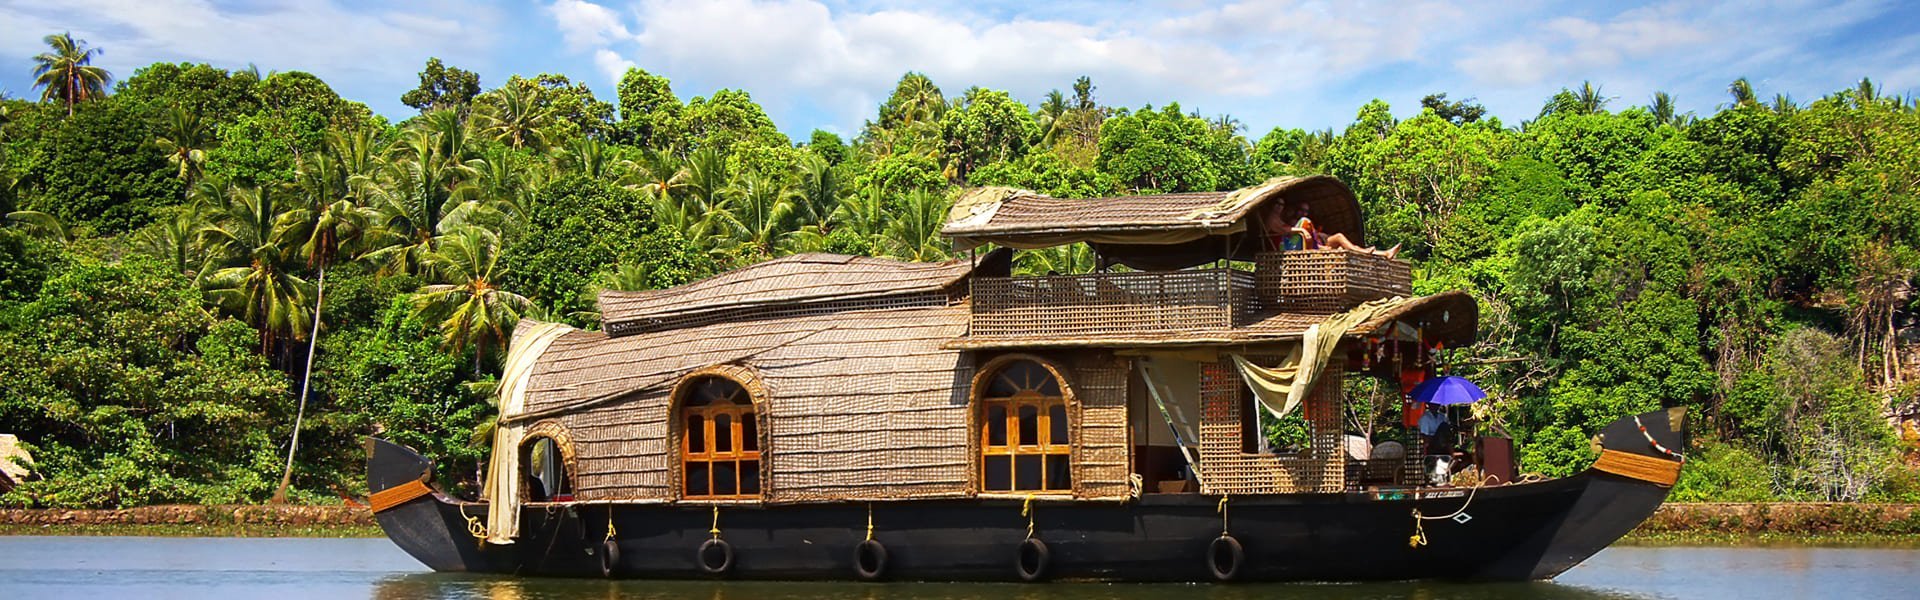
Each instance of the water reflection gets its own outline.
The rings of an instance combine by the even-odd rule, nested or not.
[[[375,596],[380,600],[551,600],[563,599],[654,600],[1133,600],[1281,600],[1297,598],[1336,600],[1409,599],[1423,600],[1497,600],[1520,599],[1561,600],[1625,600],[1657,597],[1553,583],[1457,584],[1414,582],[1378,584],[1168,585],[1060,583],[1042,585],[893,583],[871,584],[835,583],[690,582],[521,579],[449,574],[410,574],[386,577],[379,582]]]

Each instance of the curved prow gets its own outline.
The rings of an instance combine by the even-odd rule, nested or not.
[[[474,571],[485,570],[479,544],[468,535],[466,523],[458,504],[431,488],[432,462],[411,449],[380,438],[367,438],[370,501],[377,523],[394,543],[417,560],[436,571]],[[483,505],[472,513],[485,516]]]
[[[1549,579],[1569,569],[1623,537],[1651,516],[1667,496],[1678,477],[1687,440],[1685,408],[1674,408],[1622,418],[1607,426],[1597,438],[1601,452],[1594,466],[1576,477],[1587,479],[1587,485],[1580,498],[1567,513],[1527,575],[1528,579]]]

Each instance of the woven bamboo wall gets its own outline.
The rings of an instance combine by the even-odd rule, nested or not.
[[[1262,253],[1257,258],[1257,293],[1263,303],[1285,310],[1328,314],[1343,311],[1364,302],[1387,297],[1411,295],[1411,268],[1408,262],[1356,251],[1329,249]]]
[[[735,360],[754,371],[766,385],[768,399],[764,420],[768,468],[773,474],[762,487],[767,502],[966,495],[969,478],[965,386],[972,364],[960,353],[939,347],[965,330],[966,308],[942,303],[932,306],[846,310],[830,305],[808,315],[783,311],[782,318],[733,321],[610,339],[598,332],[575,332],[555,342],[536,369],[529,390],[529,410],[540,410],[625,392],[632,396],[557,418],[571,435],[578,451],[577,497],[582,500],[666,500],[678,497],[673,478],[679,456],[668,420],[673,380],[696,369]]]
[[[1077,275],[1009,278],[975,277],[972,282],[972,325],[968,334],[974,338],[1040,338],[1055,339],[1138,334],[1142,331],[1160,333],[1225,330],[1236,325],[1254,289],[1254,276],[1240,270],[1101,273]]]
[[[1127,399],[1128,363],[1108,352],[1089,352],[1076,355],[1071,363],[1077,406],[1074,435],[1076,443],[1073,463],[1076,498],[1120,498],[1130,495],[1131,455],[1128,428]]]
[[[1329,364],[1302,408],[1312,427],[1310,448],[1291,455],[1269,455],[1249,454],[1242,452],[1242,394],[1250,394],[1231,362],[1202,364],[1200,446],[1203,494],[1249,494],[1315,492],[1337,492],[1344,488],[1345,456],[1340,450],[1341,434],[1340,408],[1342,371],[1338,364]]]

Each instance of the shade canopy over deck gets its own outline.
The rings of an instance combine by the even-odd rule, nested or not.
[[[1310,217],[1323,233],[1340,233],[1356,243],[1366,244],[1360,205],[1348,186],[1329,176],[1279,177],[1251,187],[1229,191],[1076,199],[1055,198],[1029,191],[994,187],[977,189],[956,200],[942,233],[952,239],[957,251],[989,244],[1021,249],[1038,249],[1086,241],[1107,259],[1139,269],[1156,270],[1184,268],[1223,258],[1250,260],[1267,246],[1262,216],[1269,210],[1289,211],[1303,203],[1311,203]]]

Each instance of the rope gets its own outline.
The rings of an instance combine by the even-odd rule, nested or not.
[[[466,513],[466,505],[463,503],[458,505],[458,510],[461,516],[465,519],[468,532],[473,538],[483,543],[488,537],[488,533],[486,525],[477,517],[471,516]]]
[[[1217,511],[1222,515],[1222,536],[1229,536],[1228,515],[1228,496],[1223,494],[1217,506]]]
[[[1027,539],[1033,539],[1035,531],[1035,521],[1033,516],[1032,505],[1035,496],[1030,494],[1024,499],[1021,515],[1027,517]]]
[[[1420,510],[1416,508],[1411,511],[1415,519],[1415,530],[1409,541],[1409,548],[1418,548],[1428,544],[1428,539],[1424,530],[1422,521],[1423,517]]]
[[[1596,470],[1666,486],[1671,486],[1677,481],[1682,464],[1681,462],[1608,449],[1604,449],[1592,467]]]
[[[871,502],[867,502],[867,517],[866,540],[871,542],[874,538],[874,526],[873,511]]]
[[[1142,496],[1144,489],[1144,480],[1140,473],[1133,473],[1128,476],[1129,495],[1125,498],[1121,499],[1121,504],[1131,500],[1138,500]]]
[[[1639,415],[1635,415],[1633,419],[1639,431],[1649,444],[1655,449],[1672,458],[1676,461],[1684,462],[1685,458],[1682,454],[1671,450],[1667,448],[1650,435],[1646,427],[1641,421]]]
[[[432,490],[425,484],[418,480],[411,480],[399,485],[371,494],[368,501],[372,512],[377,513],[392,509],[420,497],[430,494]]]
[[[718,524],[720,513],[718,504],[712,507],[712,525],[709,532],[715,540],[720,539],[721,531]]]
[[[616,529],[613,520],[613,514],[614,506],[610,502],[608,505],[606,534],[604,541],[614,541],[616,534]]]
[[[1418,507],[1413,508],[1411,512],[1415,526],[1415,531],[1409,539],[1409,547],[1418,548],[1428,544],[1428,538],[1424,528],[1423,522],[1427,520],[1450,520],[1464,514],[1471,505],[1479,489],[1484,486],[1486,479],[1482,479],[1470,488],[1465,501],[1456,511],[1444,516],[1425,516]]]

